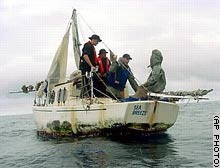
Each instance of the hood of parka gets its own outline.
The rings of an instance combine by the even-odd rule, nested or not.
[[[163,59],[163,57],[160,51],[156,49],[152,51],[152,54],[150,60],[150,66],[149,67],[153,68],[154,66],[162,63]]]

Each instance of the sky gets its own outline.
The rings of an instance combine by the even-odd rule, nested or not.
[[[166,87],[166,91],[205,89],[215,89],[209,96],[211,100],[220,100],[220,1],[216,0],[156,0],[152,1],[138,0],[101,0],[97,1],[85,0],[18,0],[0,0],[0,95],[7,95],[9,91],[14,91],[19,90],[23,84],[33,84],[46,78],[49,69],[56,51],[66,30],[73,8],[77,9],[80,30],[81,44],[87,42],[89,37],[95,32],[116,55],[121,56],[126,53],[130,54],[133,59],[129,64],[140,85],[146,81],[150,71],[148,67],[150,60],[150,56],[153,49],[159,49],[162,53],[164,58],[162,66],[166,74],[167,83]],[[69,45],[69,51],[68,72],[75,70],[73,58],[72,47]],[[96,50],[103,48],[108,49],[102,44],[98,44]],[[92,31],[84,25],[87,24],[92,27]]]

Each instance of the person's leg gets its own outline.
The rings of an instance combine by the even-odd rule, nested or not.
[[[100,90],[101,92],[100,87],[100,82],[98,78],[97,77],[93,77],[93,87],[94,89],[93,90],[96,97],[102,97],[102,93],[101,95]]]
[[[119,98],[120,100],[120,91],[110,86],[107,86],[106,90],[106,94],[112,98],[114,99]]]
[[[106,78],[102,78],[101,77],[102,81],[99,81],[99,89],[103,94],[101,94],[101,97],[105,97],[104,94],[107,94],[106,91],[106,87],[107,79]]]
[[[80,97],[83,98],[84,97],[88,97],[90,96],[89,92],[90,94],[89,89],[90,91],[90,86],[88,78],[86,76],[86,72],[85,71],[81,71],[82,77],[82,85]]]

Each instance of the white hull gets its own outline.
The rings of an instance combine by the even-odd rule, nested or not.
[[[47,133],[57,133],[66,134],[81,135],[99,132],[106,129],[120,129],[122,126],[132,130],[137,130],[147,132],[152,132],[165,131],[175,123],[177,118],[179,106],[174,103],[167,102],[161,101],[144,101],[122,102],[114,102],[113,100],[106,98],[102,98],[97,101],[89,105],[81,99],[76,99],[70,103],[67,104],[76,104],[71,106],[65,105],[33,106],[33,111],[34,117],[38,132]]]

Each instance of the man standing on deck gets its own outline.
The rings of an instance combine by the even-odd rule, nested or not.
[[[86,97],[90,96],[91,90],[89,79],[90,72],[95,71],[97,62],[97,57],[95,47],[98,43],[102,41],[98,35],[95,34],[88,38],[91,40],[84,44],[82,51],[82,55],[80,59],[80,68],[82,76],[82,86],[81,97],[88,96]]]

